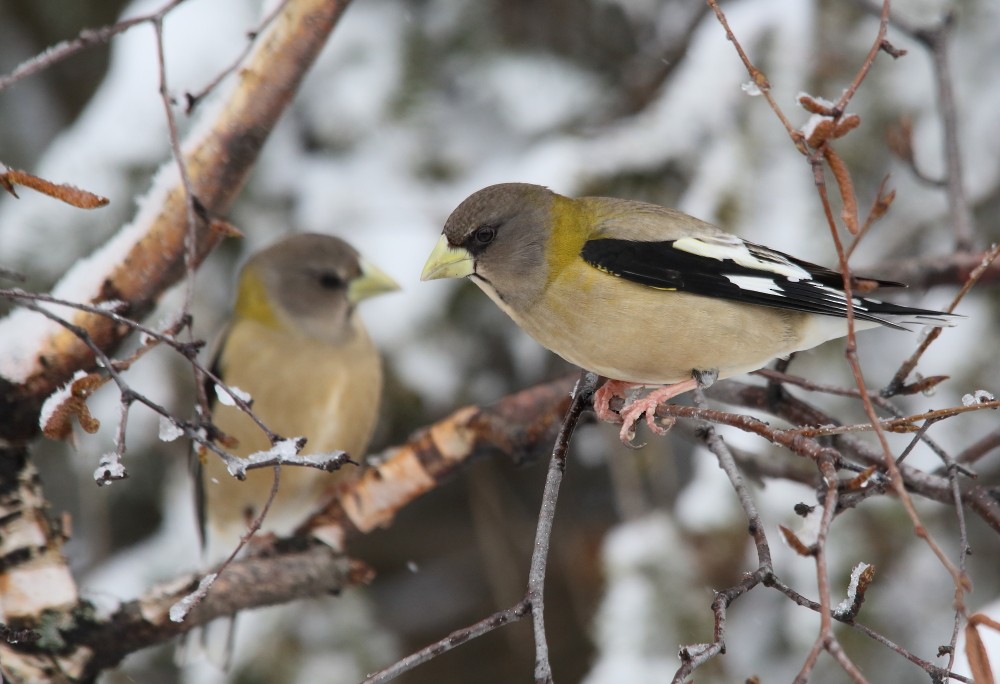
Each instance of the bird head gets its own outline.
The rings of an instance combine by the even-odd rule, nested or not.
[[[469,277],[487,292],[513,307],[530,305],[543,291],[550,273],[554,229],[561,221],[560,210],[567,200],[541,186],[519,183],[507,183],[490,186],[474,193],[461,203],[446,221],[442,235],[423,268],[421,280]]]
[[[235,313],[236,317],[253,319],[268,325],[297,331],[319,340],[337,342],[350,333],[349,320],[357,303],[372,296],[398,289],[398,285],[387,275],[366,260],[350,245],[339,238],[318,234],[300,234],[285,239],[253,256],[244,266],[240,275]]]

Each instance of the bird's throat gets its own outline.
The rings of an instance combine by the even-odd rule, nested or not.
[[[551,284],[560,274],[578,258],[587,239],[587,232],[582,227],[585,223],[584,211],[579,202],[573,199],[557,195],[553,199],[551,211],[552,229],[548,236],[548,243],[545,251],[548,269],[547,276],[547,285]]]
[[[234,308],[234,317],[238,319],[251,320],[272,328],[280,328],[281,325],[268,295],[263,281],[253,268],[246,267],[240,277],[236,302]]]

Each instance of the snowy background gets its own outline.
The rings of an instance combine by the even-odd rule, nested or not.
[[[530,0],[481,2],[368,0],[351,5],[289,112],[276,129],[230,218],[247,236],[224,243],[199,271],[194,329],[211,341],[227,314],[234,271],[247,254],[289,232],[314,231],[341,235],[404,286],[402,292],[366,303],[361,310],[389,365],[388,402],[375,450],[468,402],[485,402],[570,369],[521,333],[481,293],[465,283],[419,283],[419,272],[450,210],[477,188],[501,181],[536,182],[568,195],[603,193],[672,205],[750,239],[823,264],[836,261],[809,168],[763,100],[745,93],[746,72],[713,15],[695,0]],[[677,667],[676,646],[710,639],[712,590],[731,585],[756,565],[735,498],[712,457],[675,435],[634,454],[615,445],[613,428],[590,427],[580,431],[557,521],[547,608],[556,677],[593,684],[667,681]],[[372,588],[296,609],[264,611],[241,621],[234,681],[349,682],[520,597],[544,469],[482,462],[351,551],[380,571]],[[113,40],[105,69],[101,51],[0,92],[0,159],[7,164],[111,197],[110,207],[84,213],[25,190],[20,200],[0,196],[0,266],[27,274],[30,288],[48,290],[68,267],[103,243],[128,221],[168,152],[152,29],[143,25]],[[97,436],[79,435],[77,450],[42,442],[35,450],[54,509],[73,512],[74,536],[66,550],[87,594],[109,604],[199,563],[183,444],[159,442],[155,417],[137,408],[129,425],[129,481],[97,490],[90,475],[114,437],[118,398],[109,386],[90,402],[105,426]],[[850,165],[863,209],[887,173],[898,195],[891,211],[866,240],[851,264],[859,271],[892,258],[952,253],[945,193],[922,183],[886,149],[885,128],[905,115],[912,118],[917,164],[931,178],[944,172],[935,82],[928,52],[900,31],[890,30],[889,40],[910,53],[897,61],[882,53],[851,105],[863,126],[836,146]],[[836,602],[856,561],[874,563],[878,573],[860,619],[927,660],[950,638],[952,589],[947,573],[915,539],[895,501],[870,501],[837,522],[830,548]],[[775,99],[798,126],[810,116],[794,104],[799,91],[834,99],[850,81],[876,34],[877,21],[853,2],[738,0],[724,5],[734,32],[773,85]],[[992,0],[895,2],[913,24],[933,26],[947,9],[957,9],[951,53],[967,192],[975,212],[980,248],[1000,237],[995,218],[1000,201],[1000,71],[1000,6]],[[730,609],[727,653],[699,672],[698,681],[791,681],[819,628],[816,615],[759,586]],[[266,7],[239,0],[188,0],[165,21],[168,83],[173,94],[199,90],[237,55]],[[970,318],[941,337],[919,370],[953,377],[936,395],[903,402],[907,411],[951,405],[980,387],[998,393],[996,293],[984,287],[959,308]],[[533,659],[529,627],[521,623],[464,646],[399,681],[476,682],[525,681]],[[0,0],[0,72],[80,28],[156,9],[158,2],[94,3],[97,14],[39,21],[44,3]],[[798,485],[770,481],[754,490],[772,541],[777,573],[805,595],[815,597],[814,564],[778,544],[777,524],[796,525],[792,505],[815,500],[814,491]],[[129,371],[134,386],[186,416],[193,396],[180,361],[161,349]],[[882,386],[917,343],[917,335],[876,330],[861,337],[861,358],[871,386]],[[973,609],[998,601],[998,537],[971,516]],[[839,632],[852,658],[881,682],[908,682],[922,676],[917,667],[845,629]],[[833,343],[797,358],[791,370],[821,382],[851,384],[840,346]],[[106,681],[178,682],[169,649],[136,655]],[[936,440],[956,453],[992,429],[996,417],[980,415],[950,420],[934,429]],[[955,520],[945,506],[923,504],[924,519],[955,557]],[[956,288],[901,292],[894,300],[938,309],[948,304]],[[725,433],[736,447],[793,458],[744,435]],[[982,480],[997,482],[1000,461],[995,453],[978,465]],[[821,659],[814,682],[843,681],[830,659]],[[180,293],[171,293],[151,320],[165,319],[180,306]],[[207,666],[183,674],[190,682],[222,679]],[[930,453],[918,448],[909,462],[936,468]]]

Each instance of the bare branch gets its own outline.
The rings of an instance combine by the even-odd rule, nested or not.
[[[18,66],[9,75],[0,77],[0,92],[20,80],[45,70],[57,63],[91,47],[109,42],[114,37],[130,29],[135,26],[165,15],[185,0],[172,0],[155,12],[126,20],[116,24],[95,29],[85,29],[74,39],[61,42]]]
[[[495,613],[472,625],[454,631],[442,639],[401,659],[392,665],[369,675],[363,680],[362,684],[383,684],[412,669],[475,638],[482,636],[507,624],[518,621],[531,613],[531,607],[525,598],[512,607]]]
[[[941,333],[942,328],[933,328],[923,340],[911,356],[903,362],[890,382],[882,391],[883,396],[892,396],[897,393],[904,384],[906,379],[916,366],[922,356]],[[969,273],[968,277],[960,290],[946,309],[950,314],[965,296],[1000,256],[1000,242],[983,255],[978,266]]]
[[[544,588],[547,559],[559,490],[566,465],[566,459],[570,441],[584,409],[589,407],[599,378],[596,374],[584,372],[574,389],[572,401],[561,426],[554,445],[544,488],[529,573],[526,598],[531,608],[536,652],[534,676],[536,684],[547,684],[553,681],[544,624]]]
[[[187,614],[182,623],[170,619],[170,608],[199,585],[201,575],[192,575],[152,589],[141,598],[123,604],[105,620],[79,623],[66,636],[94,651],[87,669],[87,677],[94,677],[102,670],[115,666],[129,653],[162,642],[216,619],[249,608],[284,603],[296,598],[336,593],[350,586],[369,582],[373,576],[372,571],[362,564],[339,555],[322,545],[315,545],[304,551],[287,551],[264,558],[251,558],[233,562],[217,580],[202,601]]]

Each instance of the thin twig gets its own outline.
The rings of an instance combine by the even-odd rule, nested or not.
[[[85,329],[67,321],[28,298],[24,298],[23,306],[44,316],[63,326],[81,340],[94,354],[100,366],[117,385],[120,393],[124,419],[133,402],[138,402],[168,420],[194,442],[220,456],[225,463],[228,472],[239,479],[243,479],[247,470],[285,465],[315,468],[328,472],[338,469],[347,463],[353,463],[344,451],[302,456],[298,454],[305,442],[301,440],[295,443],[295,454],[275,454],[268,452],[253,455],[247,459],[238,457],[220,448],[215,442],[205,436],[199,426],[177,419],[164,407],[143,394],[133,390],[117,369],[123,364],[110,358],[96,343]],[[219,384],[229,392],[236,403],[250,415],[268,435],[273,446],[284,439],[272,432],[256,418],[249,406],[231,389],[218,380]],[[125,453],[124,420],[119,423],[115,458],[120,459]],[[112,479],[120,479],[120,476],[106,479],[98,478],[98,484],[105,484]],[[114,466],[118,460],[111,460],[101,465]],[[214,375],[206,370],[206,374],[215,379]],[[117,469],[112,467],[108,472],[114,473]],[[141,348],[137,354],[146,350]]]
[[[80,32],[76,38],[59,43],[19,65],[9,74],[0,78],[0,92],[20,80],[45,70],[55,64],[91,47],[109,42],[113,37],[130,29],[136,25],[152,21],[162,17],[185,0],[172,0],[155,12],[121,21],[113,25],[94,29],[86,29]]]
[[[806,153],[805,139],[801,132],[794,127],[777,104],[770,92],[771,86],[763,72],[754,65],[745,52],[730,27],[725,15],[718,5],[717,0],[706,0],[725,31],[727,39],[732,43],[749,74],[753,82],[781,122],[795,146],[804,154]]]
[[[813,406],[791,395],[783,394],[777,400],[764,388],[728,380],[716,384],[709,391],[713,399],[774,415],[794,424],[828,424],[835,421],[832,417]],[[947,478],[902,464],[899,468],[906,487],[915,494],[933,501],[950,504],[954,498]],[[846,434],[833,435],[833,445],[843,456],[837,467],[850,468],[849,456],[865,464],[855,470],[859,472],[869,466],[884,468],[884,454],[876,450],[869,444]],[[1000,533],[1000,506],[988,484],[962,490],[963,502],[973,510],[998,533]],[[769,441],[787,448],[797,455],[811,457],[814,442],[807,440],[801,443],[790,440],[788,434]],[[744,421],[725,418],[719,420],[707,413],[702,413],[705,419],[743,429],[769,439],[766,423],[757,420],[756,425],[763,428],[760,432]],[[688,416],[672,409],[664,412],[664,415]],[[690,411],[699,411],[690,407],[676,407]]]
[[[852,289],[852,280],[845,249],[841,240],[830,204],[823,172],[818,157],[814,154],[812,158],[816,188],[821,200],[831,237],[836,250],[843,277],[843,287],[847,305],[846,310],[848,327],[845,354],[855,379],[866,414],[874,429],[875,434],[882,448],[888,472],[892,483],[910,519],[916,534],[924,540],[951,575],[958,593],[968,586],[968,579],[946,556],[931,534],[922,523],[903,484],[898,467],[867,390],[858,356],[854,322],[854,305]],[[884,0],[880,17],[879,46],[884,39],[884,34],[888,20],[889,0]],[[858,84],[878,51],[876,47],[856,79]],[[841,192],[854,193],[850,186],[839,183]],[[847,98],[842,96],[840,104],[846,104]]]
[[[863,81],[867,76],[879,52],[885,49],[887,43],[886,36],[889,22],[890,0],[883,0],[879,20],[879,27],[871,48],[849,87],[845,89],[835,106],[836,112],[835,117],[839,117],[844,111]]]
[[[57,298],[41,293],[31,293],[18,289],[0,290],[0,296],[23,302],[25,307],[42,315],[67,329],[85,343],[116,383],[122,395],[133,394],[132,399],[138,401],[169,421],[191,439],[222,457],[230,471],[244,469],[240,459],[219,448],[212,439],[207,439],[201,430],[205,425],[179,420],[165,408],[142,394],[134,392],[125,380],[116,372],[119,367],[129,365],[152,348],[149,344],[140,347],[128,361],[114,361],[97,346],[92,337],[85,329],[70,322],[38,304],[39,302],[59,305],[102,316],[158,342],[166,344],[181,353],[193,367],[225,393],[240,410],[247,414],[264,433],[272,445],[282,441],[283,437],[272,431],[253,411],[251,406],[241,395],[197,360],[197,352],[204,345],[203,341],[195,340],[184,342],[176,338],[179,329],[187,324],[180,320],[163,331],[156,330],[124,316],[105,306],[85,304]],[[302,463],[311,467],[324,467],[308,463]],[[263,463],[260,467],[270,466],[275,463]]]
[[[199,91],[195,93],[185,92],[185,98],[186,102],[185,113],[190,115],[199,102],[217,87],[221,82],[241,65],[249,54],[257,37],[262,33],[283,10],[288,0],[281,0],[260,23],[257,28],[247,33],[247,42],[243,50],[231,64],[217,73],[210,82]]]
[[[697,437],[716,457],[720,466],[729,479],[739,500],[748,524],[748,530],[753,538],[758,558],[758,568],[752,573],[747,574],[739,584],[717,593],[711,605],[715,622],[712,643],[682,646],[679,652],[682,664],[675,673],[672,681],[678,684],[686,679],[699,667],[718,654],[725,652],[725,629],[728,607],[738,598],[774,575],[770,548],[759,513],[727,444],[709,422],[698,421]],[[704,392],[699,388],[694,391],[694,402],[700,408],[706,408]]]
[[[522,619],[530,612],[532,616],[536,647],[535,682],[553,682],[544,625],[544,584],[547,558],[559,489],[565,468],[569,442],[584,410],[589,406],[599,377],[584,371],[575,385],[570,403],[564,416],[552,450],[536,531],[536,536],[525,596],[512,607],[499,611],[467,627],[454,631],[444,638],[417,651],[384,669],[367,676],[363,684],[385,682],[469,640],[483,635],[506,624]]]
[[[942,136],[942,152],[945,162],[946,172],[943,180],[948,203],[949,220],[955,240],[955,251],[965,251],[971,249],[975,239],[974,218],[965,192],[957,108],[949,59],[950,35],[956,18],[955,9],[951,8],[945,12],[938,24],[932,27],[917,27],[896,14],[890,17],[892,25],[922,43],[930,52],[934,69],[938,109],[941,118]],[[874,9],[868,1],[860,3],[870,12]]]
[[[185,271],[184,300],[182,311],[186,314],[190,312],[193,304],[197,254],[196,245],[198,215],[196,209],[197,200],[194,193],[182,150],[175,116],[173,110],[173,100],[169,92],[166,70],[163,31],[163,15],[152,19],[156,41],[159,88],[159,93],[163,104],[168,132],[170,149],[178,170],[185,196],[187,227],[184,242],[184,261]]]
[[[955,457],[955,461],[960,464],[967,464],[974,463],[998,447],[1000,447],[1000,429],[996,429],[982,437],[964,450]]]
[[[536,684],[551,683],[553,679],[544,624],[544,586],[548,552],[559,491],[566,465],[566,459],[569,443],[581,415],[590,402],[598,380],[595,374],[584,371],[573,392],[573,400],[563,422],[552,452],[537,523],[535,542],[528,577],[527,600],[531,608],[536,653],[534,675]]]
[[[861,633],[895,652],[924,670],[936,681],[943,681],[948,678],[972,684],[972,680],[937,666],[933,663],[920,658],[911,652],[888,639],[878,632],[862,624],[840,617],[834,612],[833,617],[840,622]],[[775,577],[769,583],[769,585],[786,596],[796,604],[810,609],[818,613],[821,609],[820,604],[806,598]]]
[[[881,392],[883,396],[890,397],[898,393],[905,383],[906,379],[916,366],[924,353],[942,332],[942,327],[932,328],[911,356],[902,364],[886,387]],[[959,303],[984,274],[990,266],[1000,255],[1000,242],[993,245],[989,251],[985,253],[978,266],[970,273],[968,278],[945,311],[949,313],[953,312]]]
[[[510,608],[497,612],[471,625],[454,631],[442,639],[405,657],[388,667],[366,676],[361,684],[382,684],[444,653],[507,624],[521,620],[532,610],[526,597]]]
[[[838,496],[837,477],[833,454],[826,452],[818,462],[826,489],[823,504],[823,510],[816,542],[814,558],[816,566],[818,592],[820,600],[819,612],[821,621],[820,632],[802,667],[795,680],[796,684],[805,684],[823,649],[830,653],[842,668],[856,684],[867,684],[867,681],[847,655],[833,633],[829,574],[826,557],[827,553],[827,540],[832,522],[837,509]]]

